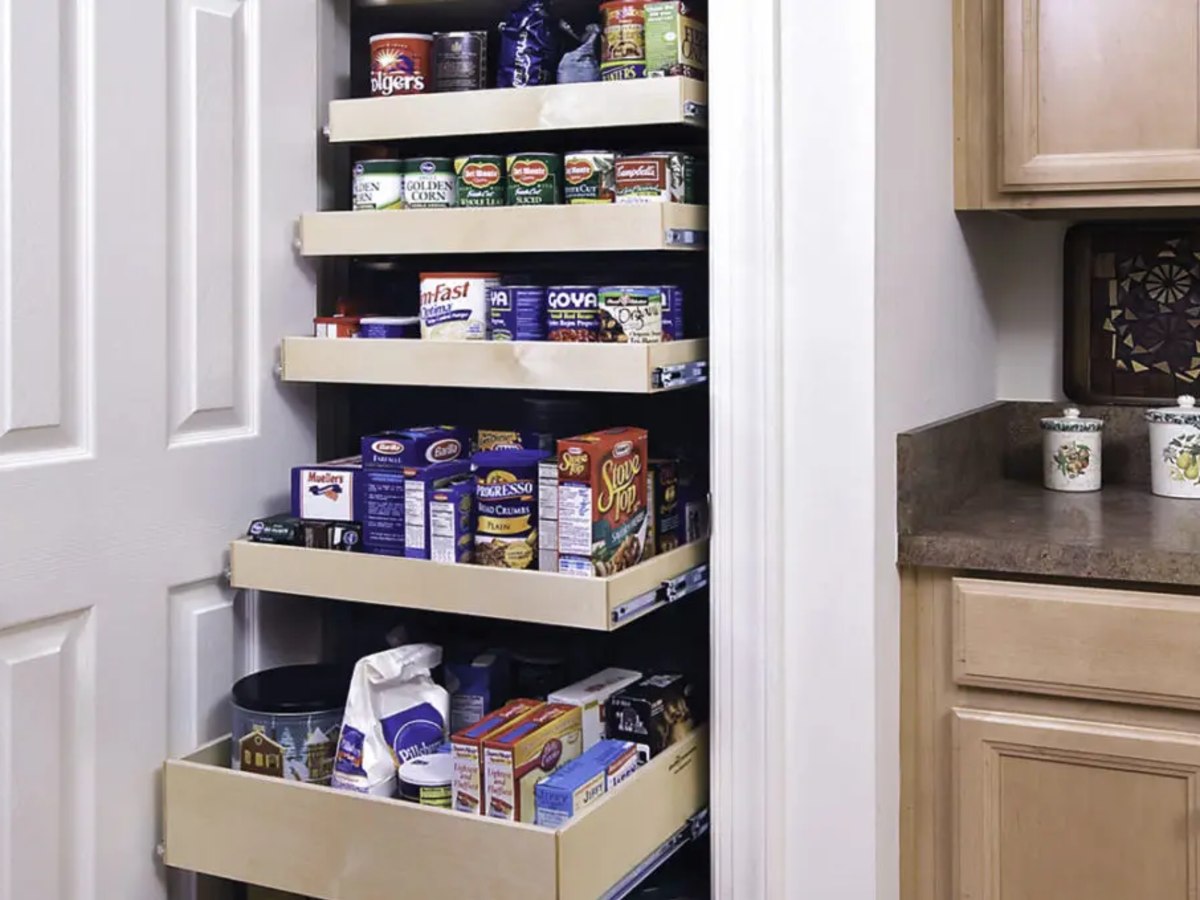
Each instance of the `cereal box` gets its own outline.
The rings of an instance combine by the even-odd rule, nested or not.
[[[648,529],[647,431],[636,428],[614,428],[558,441],[559,483],[558,492],[559,572],[563,574],[606,577],[636,565],[643,559]]]
[[[575,760],[565,765],[547,779],[539,783],[535,790],[536,812],[536,825],[553,828],[560,828],[637,771],[639,765],[637,748],[633,743],[625,741],[603,740]]]
[[[552,774],[562,765],[578,757],[582,750],[581,712],[579,708],[563,704],[547,704],[536,712],[497,735],[484,740],[484,779],[486,794],[486,815],[497,818],[532,823],[535,819],[535,789],[537,784]]]
[[[526,699],[516,699],[482,719],[474,725],[453,735],[450,740],[453,763],[452,794],[452,809],[475,814],[484,814],[486,810],[483,773],[483,743],[488,738],[499,734],[514,724],[540,709],[544,705],[541,701]]]
[[[580,707],[582,713],[583,745],[585,752],[605,737],[605,708],[608,700],[614,693],[640,680],[643,673],[617,668],[609,668],[577,683],[553,692],[548,697],[548,702],[563,703]]]

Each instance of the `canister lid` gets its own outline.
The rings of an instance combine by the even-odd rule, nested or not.
[[[439,752],[433,755],[420,757],[406,762],[399,767],[398,776],[401,781],[419,787],[434,787],[448,785],[452,779],[453,761],[449,754]]]
[[[1043,430],[1059,432],[1082,433],[1091,433],[1102,432],[1104,425],[1104,419],[1082,417],[1079,409],[1074,407],[1064,408],[1062,417],[1050,417],[1041,419],[1041,426]]]
[[[1177,406],[1152,409],[1146,411],[1146,420],[1151,423],[1161,424],[1165,423],[1174,424],[1200,425],[1200,409],[1196,408],[1195,398],[1189,395],[1179,396]]]
[[[338,665],[313,664],[282,667],[263,671],[242,678],[233,686],[233,703],[240,708],[262,713],[289,714],[309,713],[340,709],[344,706],[351,676],[351,668]]]

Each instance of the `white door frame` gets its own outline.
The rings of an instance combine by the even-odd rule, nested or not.
[[[875,643],[875,370],[874,361],[875,83],[875,0],[712,0],[711,136],[713,475],[713,730],[712,783],[714,896],[726,900],[864,900],[895,896],[896,801],[889,792],[898,762],[897,738],[878,740],[895,685],[877,685]]]

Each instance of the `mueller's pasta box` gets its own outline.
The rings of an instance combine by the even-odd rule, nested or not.
[[[360,511],[358,507],[358,482],[362,475],[362,467],[360,458],[355,457],[336,460],[316,465],[295,467],[292,471],[292,517],[320,521],[356,521],[360,519]]]
[[[588,750],[605,736],[605,709],[608,699],[616,692],[637,682],[642,677],[642,673],[618,668],[609,668],[581,681],[553,692],[547,698],[550,703],[563,703],[581,707],[584,749]]]
[[[540,709],[544,705],[541,701],[526,699],[516,699],[485,717],[475,724],[453,735],[450,740],[453,763],[452,792],[452,809],[475,814],[484,814],[485,808],[483,743],[487,738],[499,734],[512,725]]]
[[[563,704],[546,704],[541,709],[495,736],[484,739],[484,780],[486,788],[486,814],[492,817],[530,823],[535,821],[535,789],[537,784],[552,774],[562,765],[578,757],[582,750],[581,712],[579,708]]]
[[[629,427],[611,429],[558,441],[558,494],[559,572],[563,574],[606,577],[636,565],[643,559],[648,531],[647,431]]]
[[[604,739],[575,760],[565,765],[535,787],[536,825],[558,829],[637,771],[639,765],[637,748],[632,742]]]

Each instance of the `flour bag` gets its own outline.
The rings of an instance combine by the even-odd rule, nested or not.
[[[431,644],[412,644],[391,649],[359,660],[353,671],[334,767],[332,786],[337,789],[390,797],[396,793],[398,767],[409,760],[434,753],[445,740],[449,709],[449,695],[445,689],[433,681],[431,673],[442,661],[442,648]]]

